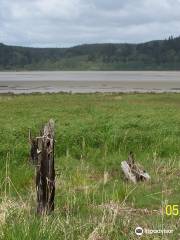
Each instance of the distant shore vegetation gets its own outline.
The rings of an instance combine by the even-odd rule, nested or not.
[[[169,37],[169,39],[152,41],[138,44],[127,44],[129,43],[119,44],[108,43],[100,44],[86,44],[68,48],[35,48],[14,46],[10,46],[0,43],[0,71],[7,70],[180,70],[180,37],[175,38]]]

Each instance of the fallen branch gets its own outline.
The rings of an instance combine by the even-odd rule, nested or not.
[[[142,166],[137,163],[135,163],[134,157],[132,152],[130,152],[129,156],[127,161],[122,161],[121,164],[121,168],[127,180],[129,180],[133,182],[134,183],[136,183],[140,181],[146,181],[150,180],[150,175],[146,172]]]

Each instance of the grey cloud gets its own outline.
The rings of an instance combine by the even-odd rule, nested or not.
[[[162,39],[166,38],[170,35],[179,36],[180,14],[180,0],[125,0],[88,0],[50,0],[0,0],[0,41],[8,44],[30,46],[52,46],[56,47],[63,46],[70,46],[84,43],[109,42],[141,42],[156,39]]]

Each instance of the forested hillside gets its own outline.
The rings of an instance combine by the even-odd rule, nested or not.
[[[0,44],[0,70],[180,70],[180,37],[176,38],[170,37],[169,39],[138,44],[112,44],[108,43],[104,44],[88,44],[67,48],[34,48],[11,46]]]

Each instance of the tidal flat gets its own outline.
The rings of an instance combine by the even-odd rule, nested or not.
[[[155,93],[170,92],[180,92],[180,71],[71,71],[38,71],[27,72],[0,72],[0,93],[13,93],[17,94],[26,93],[33,93],[38,92],[45,93],[49,92],[50,93],[66,92],[79,93],[112,92],[125,92],[123,93],[136,92],[142,93],[151,92]]]

